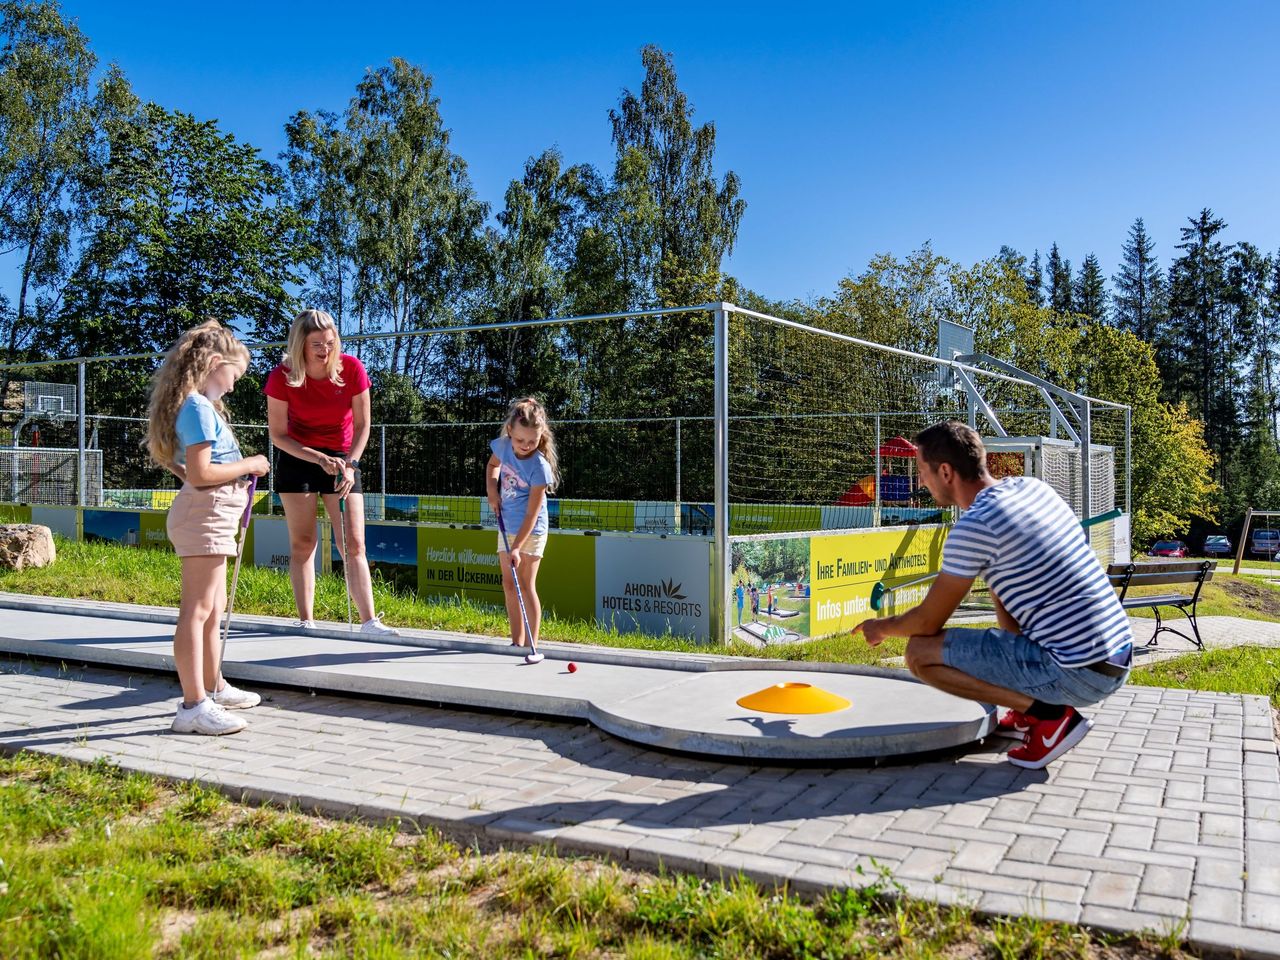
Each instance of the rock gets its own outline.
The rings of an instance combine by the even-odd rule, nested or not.
[[[43,567],[56,561],[56,550],[51,530],[47,526],[31,524],[0,524],[0,568],[21,570],[27,567]]]

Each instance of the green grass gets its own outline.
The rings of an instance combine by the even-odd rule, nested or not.
[[[1269,697],[1272,708],[1280,711],[1280,648],[1256,647],[1236,647],[1187,654],[1131,672],[1129,683],[1134,685],[1167,687],[1229,693],[1257,694]]]
[[[40,569],[0,570],[0,590],[33,595],[176,607],[180,598],[180,560],[168,551],[146,550],[114,544],[79,542],[57,539],[58,562]],[[727,645],[698,643],[682,637],[624,633],[597,623],[546,617],[541,636],[545,640],[647,650],[725,654],[798,660],[877,664],[882,658],[901,656],[905,641],[889,641],[877,649],[869,648],[861,638],[839,637],[760,649],[738,643]],[[375,606],[392,625],[502,637],[509,635],[505,611],[467,600],[424,598],[396,592],[374,575]],[[236,600],[237,613],[296,617],[292,588],[286,572],[242,565]],[[320,574],[316,579],[315,613],[318,619],[341,622],[346,618],[345,592],[340,577]]]
[[[522,957],[699,958],[1048,957],[1125,959],[1158,955],[1179,956],[1180,931],[1156,931],[1145,937],[1106,938],[1073,926],[1021,918],[985,920],[966,909],[906,899],[887,873],[861,877],[861,884],[809,901],[732,876],[719,883],[681,875],[639,873],[590,858],[560,858],[543,849],[482,853],[453,844],[435,832],[402,832],[394,826],[336,822],[284,810],[243,806],[196,786],[177,786],[99,764],[83,766],[55,758],[20,753],[0,759],[0,957],[130,958],[327,957]]]

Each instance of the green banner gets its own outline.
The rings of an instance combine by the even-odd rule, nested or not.
[[[142,511],[139,516],[140,530],[139,546],[150,549],[173,550],[172,545],[168,539],[166,525],[167,513]]]
[[[419,497],[417,504],[417,518],[418,522],[450,524],[481,524],[481,511],[483,499],[479,497],[438,496],[436,497]]]
[[[732,504],[729,511],[731,535],[746,535],[758,533],[776,533],[822,529],[822,507],[818,505],[752,504]]]
[[[559,526],[563,529],[613,531],[633,532],[636,526],[636,503],[631,501],[572,500],[559,500]]]
[[[7,523],[32,523],[32,507],[24,504],[0,504],[0,522]]]
[[[420,527],[418,531],[418,589],[422,595],[459,596],[504,608],[505,600],[497,554],[498,531]],[[592,619],[594,615],[595,555],[596,537],[552,533],[549,537],[545,556],[540,566],[537,584],[538,594],[544,609],[561,617]]]

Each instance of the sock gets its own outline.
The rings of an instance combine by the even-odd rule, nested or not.
[[[1060,719],[1066,711],[1066,707],[1062,705],[1048,704],[1036,699],[1024,714],[1038,720],[1051,720]]]

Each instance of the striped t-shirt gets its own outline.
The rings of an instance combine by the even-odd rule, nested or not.
[[[1027,637],[1041,646],[1062,666],[1075,667],[1100,661],[1121,653],[1133,640],[1129,622],[1106,575],[1071,509],[1051,487],[1032,477],[1009,478],[982,491],[952,529],[944,544],[942,572],[967,579],[982,577]]]

